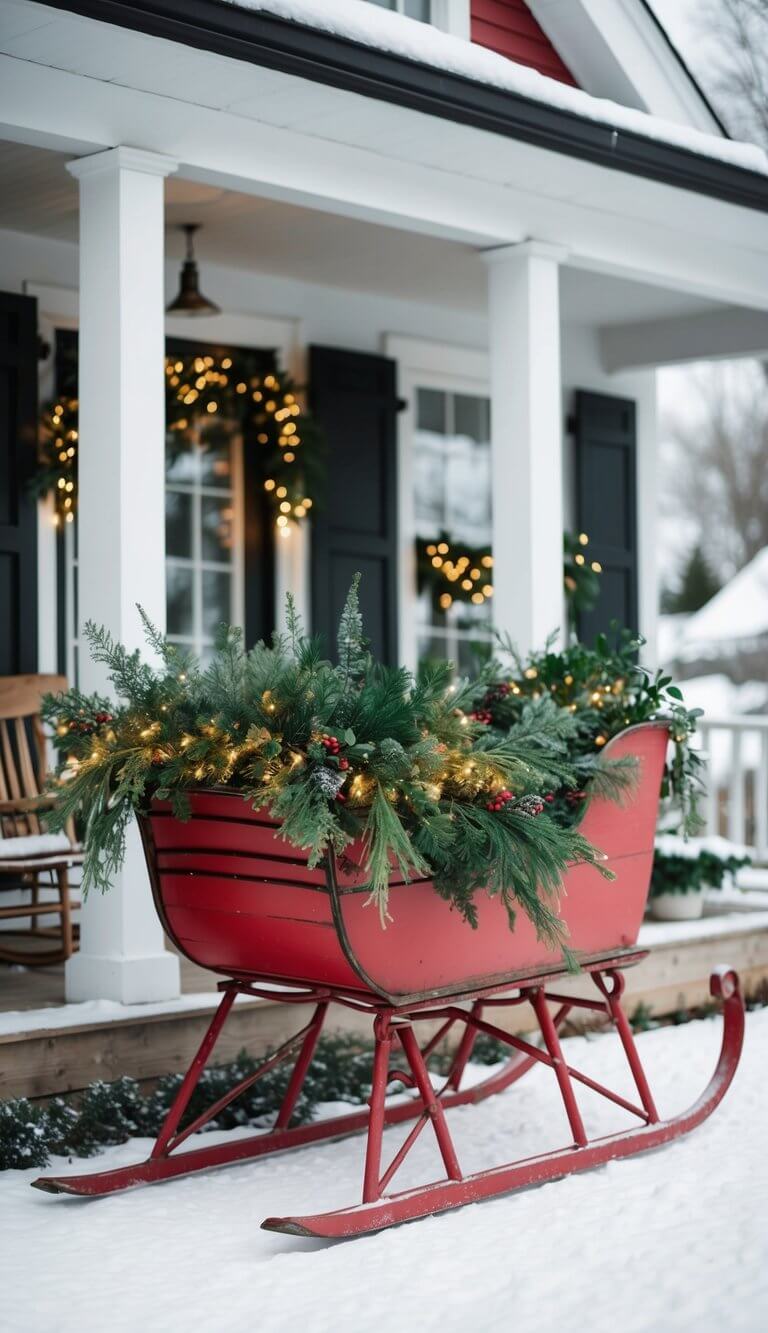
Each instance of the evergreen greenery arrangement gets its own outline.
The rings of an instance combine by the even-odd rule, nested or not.
[[[556,912],[562,874],[570,863],[590,863],[610,878],[598,851],[578,833],[551,818],[544,795],[578,780],[567,753],[577,738],[578,719],[548,699],[528,699],[502,733],[491,731],[470,714],[474,685],[452,685],[450,664],[433,665],[414,680],[407,671],[374,663],[363,636],[356,577],[340,620],[337,666],[323,658],[319,642],[306,636],[289,599],[286,633],[245,653],[239,632],[223,627],[214,658],[206,669],[165,640],[144,617],[147,639],[160,664],[153,668],[92,624],[85,629],[95,659],[105,665],[120,703],[70,690],[43,705],[61,757],[52,827],[63,827],[72,816],[80,818],[85,843],[84,888],[107,889],[124,853],[126,828],[133,814],[155,798],[169,800],[178,818],[188,817],[187,791],[215,787],[238,790],[254,808],[263,808],[281,824],[281,835],[316,864],[331,850],[342,858],[347,845],[361,839],[371,899],[386,922],[389,872],[395,864],[406,878],[425,877],[474,926],[478,891],[500,895],[513,925],[516,908],[524,909],[542,940],[563,948],[565,929]]]
[[[605,635],[598,635],[593,647],[577,641],[558,653],[549,643],[544,650],[523,659],[509,639],[499,635],[499,649],[510,665],[493,662],[474,686],[472,718],[486,729],[488,738],[507,736],[509,729],[517,726],[526,709],[548,700],[572,719],[573,729],[568,742],[568,754],[577,780],[565,780],[552,795],[550,809],[557,822],[565,826],[578,824],[590,797],[600,795],[621,800],[621,790],[632,786],[634,760],[601,760],[601,751],[610,739],[630,726],[653,720],[667,720],[673,744],[672,755],[666,766],[662,792],[677,807],[682,831],[689,837],[702,827],[697,805],[701,787],[701,759],[689,743],[702,710],[686,708],[681,690],[661,671],[653,673],[639,664],[638,654],[645,641],[627,630],[617,630],[612,644]]]
[[[701,893],[707,888],[720,889],[728,876],[732,876],[736,871],[752,863],[749,857],[738,853],[736,849],[731,852],[719,852],[710,847],[681,842],[676,838],[662,835],[655,850],[650,892],[651,898],[669,894]]]

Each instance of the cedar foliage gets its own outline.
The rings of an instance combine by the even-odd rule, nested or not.
[[[518,907],[527,912],[539,937],[555,948],[564,945],[564,927],[557,914],[561,876],[571,862],[589,862],[605,874],[598,851],[574,830],[558,826],[536,795],[576,778],[567,754],[575,733],[572,720],[548,700],[529,701],[503,736],[491,737],[468,713],[473,687],[451,684],[449,667],[431,667],[415,679],[404,669],[387,667],[372,660],[364,638],[356,577],[340,620],[337,667],[324,659],[319,641],[306,636],[292,601],[287,607],[287,633],[245,652],[240,632],[223,625],[210,666],[205,669],[166,641],[144,616],[146,636],[160,664],[155,668],[121,646],[108,632],[89,623],[85,632],[95,659],[104,664],[121,702],[117,705],[73,691],[45,702],[43,715],[52,723],[61,761],[53,825],[61,828],[72,815],[83,821],[85,849],[84,888],[107,889],[122,860],[129,820],[154,798],[171,800],[178,818],[187,817],[187,790],[223,786],[241,791],[244,799],[281,822],[281,836],[307,853],[310,865],[361,840],[370,898],[386,921],[389,874],[394,864],[405,878],[432,877],[438,893],[454,904],[470,924],[476,924],[478,892],[501,895],[512,923]]]

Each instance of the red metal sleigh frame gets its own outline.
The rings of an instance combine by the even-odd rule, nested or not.
[[[594,1000],[563,995],[547,988],[565,975],[562,970],[526,979],[515,995],[498,993],[510,985],[400,1007],[369,1001],[354,993],[320,988],[279,993],[249,981],[222,981],[222,999],[147,1161],[106,1172],[38,1179],[35,1187],[54,1193],[99,1196],[360,1132],[367,1135],[361,1202],[337,1211],[264,1220],[264,1228],[301,1236],[341,1238],[363,1234],[554,1179],[664,1145],[699,1125],[718,1105],[730,1085],[739,1060],[744,1034],[744,1008],[736,973],[722,968],[711,975],[711,994],[722,1000],[724,1027],[719,1061],[707,1089],[688,1111],[670,1120],[660,1120],[621,1001],[624,984],[623,970],[647,955],[628,948],[613,956],[582,960],[582,970],[590,975],[599,993]],[[445,1114],[452,1107],[475,1103],[510,1086],[538,1062],[554,1070],[573,1142],[557,1151],[463,1176]],[[375,1040],[370,1108],[292,1128],[291,1120],[331,1002],[372,1014]],[[264,1061],[258,1069],[181,1130],[178,1126],[238,993],[316,1007],[311,1020]],[[557,1032],[572,1009],[589,1010],[612,1022],[624,1048],[637,1092],[637,1105],[566,1064]],[[294,1068],[273,1128],[246,1138],[179,1151],[184,1143],[269,1070],[294,1056]],[[445,1178],[397,1194],[386,1191],[426,1124],[431,1123],[445,1168]],[[639,1126],[595,1140],[587,1139],[573,1084],[585,1085],[639,1120]],[[498,1038],[514,1052],[500,1070],[464,1090],[460,1085],[478,1033]],[[483,1017],[486,1009],[531,1004],[541,1033],[541,1047],[508,1033]],[[427,1058],[457,1023],[465,1027],[442,1088],[435,1090],[426,1065]],[[388,1164],[382,1167],[383,1129],[412,1120],[416,1121]],[[386,1106],[386,1088],[396,1081],[415,1093],[408,1103]],[[424,1046],[419,1046],[412,1024],[420,1020],[440,1020],[439,1028]],[[401,1048],[408,1069],[390,1067],[393,1046]]]
[[[564,877],[562,909],[574,951],[598,990],[592,1000],[563,995],[552,989],[566,975],[561,957],[539,940],[522,913],[512,932],[499,897],[479,896],[477,929],[472,932],[426,879],[407,884],[393,872],[390,895],[393,920],[383,936],[376,913],[365,907],[368,890],[360,866],[340,867],[331,853],[320,867],[281,839],[279,827],[228,789],[193,793],[189,822],[176,821],[169,806],[157,802],[139,819],[155,901],[166,932],[185,956],[223,976],[221,1002],[147,1161],[112,1171],[41,1179],[34,1184],[49,1192],[96,1196],[364,1131],[367,1137],[361,1202],[337,1211],[265,1220],[264,1227],[293,1234],[337,1238],[361,1234],[552,1179],[661,1146],[700,1124],[718,1105],[733,1078],[743,1042],[744,1014],[736,973],[724,968],[711,976],[711,993],[723,1001],[724,1028],[720,1058],[709,1086],[690,1110],[669,1121],[660,1120],[622,1004],[623,970],[647,956],[635,946],[648,892],[661,779],[667,743],[666,724],[652,723],[629,728],[607,744],[606,753],[635,756],[641,777],[632,801],[619,811],[599,798],[590,803],[581,832],[603,850],[616,879],[608,886],[591,866],[571,866]],[[445,1113],[453,1107],[475,1103],[508,1087],[539,1062],[554,1071],[572,1141],[559,1151],[463,1175]],[[312,1019],[215,1105],[180,1129],[190,1099],[238,993],[315,1007]],[[372,1016],[374,1040],[372,1091],[368,1109],[292,1128],[294,1111],[331,1002]],[[631,1102],[566,1063],[557,1033],[571,1010],[587,1010],[613,1024],[626,1054],[639,1101]],[[228,1142],[181,1148],[235,1098],[275,1066],[292,1058],[295,1064],[273,1129]],[[429,1122],[445,1167],[445,1178],[399,1193],[388,1193],[392,1180]],[[589,1141],[574,1091],[580,1083],[640,1121],[623,1132]],[[496,1037],[512,1050],[505,1064],[476,1085],[461,1087],[478,1033]],[[485,1011],[530,1003],[542,1045],[509,1034],[485,1017]],[[448,1075],[435,1091],[425,1061],[458,1024],[464,1026]],[[387,1166],[382,1165],[384,1128],[415,1122]],[[421,1047],[412,1025],[420,1020],[438,1021],[438,1031]],[[394,1083],[413,1095],[387,1106],[386,1088]],[[403,1057],[390,1067],[395,1044]]]

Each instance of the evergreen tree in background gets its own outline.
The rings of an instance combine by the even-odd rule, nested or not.
[[[695,612],[707,603],[719,590],[721,585],[710,567],[700,544],[696,543],[683,567],[679,587],[675,590],[665,590],[662,594],[661,606],[663,612],[674,614]]]

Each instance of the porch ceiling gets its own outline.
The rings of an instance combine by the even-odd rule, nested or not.
[[[166,181],[167,250],[170,258],[181,258],[183,242],[176,226],[189,220],[204,224],[196,245],[201,262],[251,272],[276,274],[300,281],[386,295],[473,312],[485,311],[487,274],[473,246],[182,179],[173,176]],[[71,155],[5,141],[0,143],[0,228],[76,244],[78,237],[78,185],[64,168]],[[713,301],[657,286],[565,267],[561,276],[562,311],[565,322],[609,327],[629,320],[646,321],[697,315],[720,308]]]

